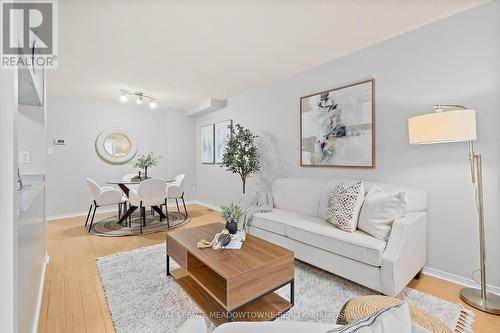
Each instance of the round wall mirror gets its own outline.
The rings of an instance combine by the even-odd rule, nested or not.
[[[134,140],[126,131],[116,128],[105,129],[102,133],[100,133],[96,140],[96,151],[101,158],[107,162],[115,164],[123,164],[128,162],[133,159],[137,152],[137,145]]]

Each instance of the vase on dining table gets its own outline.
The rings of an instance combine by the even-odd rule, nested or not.
[[[148,179],[148,168],[146,165],[144,168],[144,178],[145,180]]]

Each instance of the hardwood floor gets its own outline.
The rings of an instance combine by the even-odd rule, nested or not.
[[[78,332],[115,332],[95,262],[96,258],[141,247],[164,242],[166,237],[165,233],[128,237],[101,237],[89,235],[83,228],[85,217],[77,217],[48,222],[48,252],[50,259],[46,272],[42,304],[39,323],[39,332],[50,333],[63,332],[67,333]],[[412,281],[410,286],[426,293],[454,302],[460,303],[458,292],[460,286],[441,280],[424,275],[419,281]],[[208,208],[192,204],[188,208],[192,221],[181,228],[187,228],[220,220],[218,213]],[[494,333],[500,331],[500,316],[491,315],[474,310],[476,315],[474,328],[476,332]],[[103,218],[104,214],[96,216],[96,220]]]

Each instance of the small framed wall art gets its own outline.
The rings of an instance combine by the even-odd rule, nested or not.
[[[201,163],[208,164],[214,164],[214,123],[209,125],[203,126],[200,129],[200,155]]]
[[[215,163],[219,164],[222,163],[223,155],[226,149],[227,141],[229,137],[230,133],[230,127],[232,124],[232,120],[226,120],[219,122],[215,123]]]

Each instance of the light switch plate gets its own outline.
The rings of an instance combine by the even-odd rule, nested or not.
[[[49,147],[47,151],[48,155],[54,155],[54,149],[50,147]]]
[[[29,164],[31,159],[31,155],[29,151],[19,151],[18,160],[19,163],[22,164]]]

